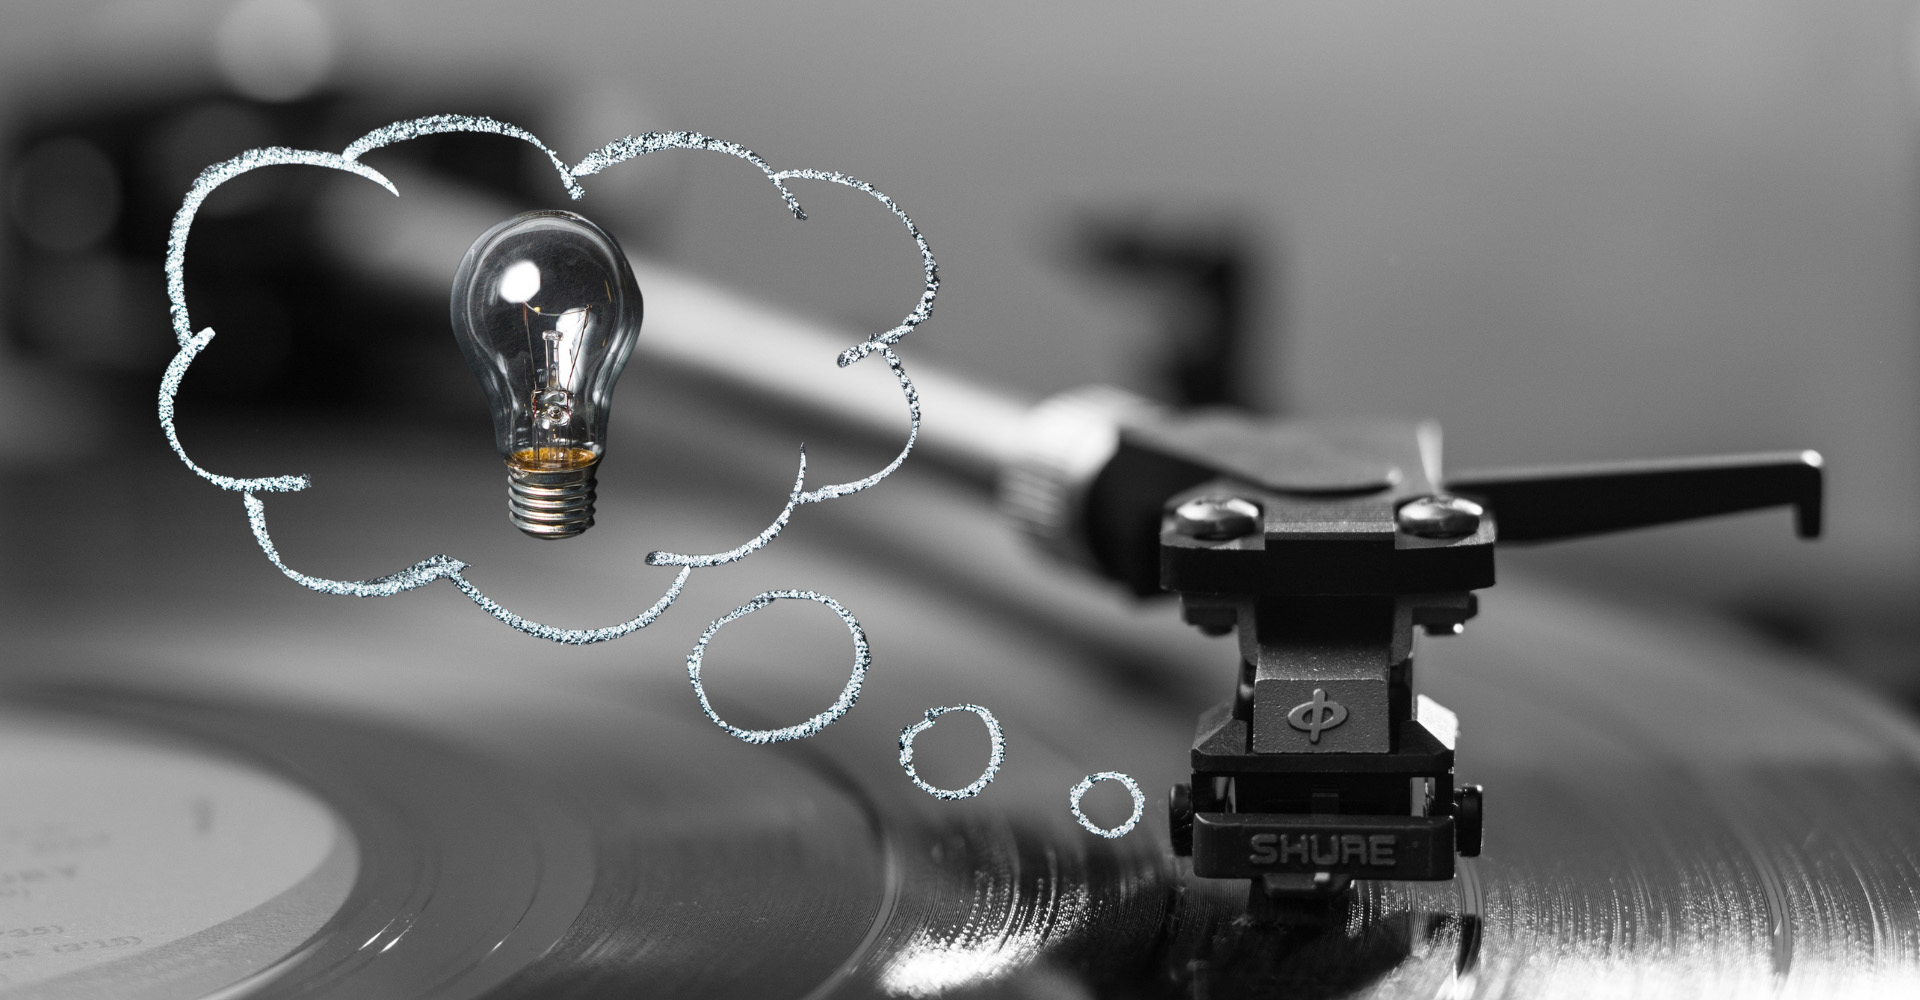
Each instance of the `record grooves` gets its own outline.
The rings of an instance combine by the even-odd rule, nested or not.
[[[357,875],[329,918],[300,946],[242,979],[256,997],[591,996],[638,988],[664,995],[914,996],[1018,994],[1037,983],[1068,983],[1096,995],[1184,996],[1513,995],[1583,992],[1569,976],[1620,977],[1650,995],[1882,984],[1910,975],[1920,939],[1920,880],[1905,836],[1920,827],[1920,773],[1910,761],[1911,733],[1848,698],[1830,698],[1809,714],[1798,683],[1761,673],[1797,726],[1850,725],[1855,753],[1805,761],[1810,734],[1776,730],[1771,743],[1787,760],[1756,759],[1741,735],[1643,725],[1640,746],[1596,745],[1573,782],[1530,761],[1490,767],[1521,809],[1487,857],[1464,864],[1454,884],[1362,883],[1337,925],[1321,930],[1261,922],[1232,884],[1185,878],[1150,838],[1110,843],[1034,822],[1020,799],[991,810],[928,809],[905,782],[823,751],[775,755],[709,735],[681,712],[564,700],[442,712],[410,721],[120,686],[37,685],[12,692],[6,711],[71,733],[115,732],[224,759],[308,789],[333,810],[356,847]],[[1573,737],[1622,731],[1605,703],[1536,719]],[[111,973],[110,962],[92,977],[15,988],[8,996],[65,997]],[[155,981],[141,996],[184,996]]]
[[[738,603],[737,589],[689,594],[686,616],[617,650],[530,656],[449,601],[384,608],[259,587],[245,538],[221,550],[178,523],[225,524],[230,513],[143,495],[86,497],[75,511],[90,522],[135,524],[152,563],[201,567],[169,587],[106,594],[123,615],[63,609],[90,562],[49,542],[27,553],[49,576],[17,591],[0,764],[8,808],[0,823],[0,932],[53,927],[37,938],[1,938],[0,997],[561,997],[1294,996],[1899,995],[1920,987],[1920,734],[1911,720],[1778,652],[1696,620],[1614,605],[1509,574],[1464,636],[1422,643],[1422,689],[1461,713],[1460,776],[1497,791],[1485,851],[1451,883],[1359,883],[1342,921],[1317,932],[1260,922],[1242,884],[1190,878],[1172,856],[1157,802],[1133,835],[1111,843],[1083,832],[1066,812],[1066,789],[1090,772],[1125,769],[1155,798],[1184,773],[1194,710],[1219,691],[1231,649],[1197,638],[1165,608],[1137,609],[1028,561],[985,507],[903,471],[899,506],[860,508],[858,546],[839,541],[854,524],[799,525],[765,566],[830,589],[871,626],[876,671],[857,708],[816,739],[774,748],[743,745],[704,720],[686,689],[682,657],[701,624]],[[959,803],[937,802],[908,782],[892,755],[903,724],[964,697],[992,706],[1007,729],[1008,764],[985,795]],[[786,680],[789,636],[731,631],[717,688],[741,721],[790,723],[832,696]],[[608,488],[606,533],[702,507],[694,490],[640,477]],[[132,937],[175,973],[103,983]],[[205,882],[203,888],[114,909],[111,896]],[[834,670],[844,671],[844,630],[823,615]],[[1128,650],[1123,679],[1101,679],[1116,646]],[[92,865],[69,889],[46,873]],[[94,922],[44,916],[63,907]],[[111,827],[112,849],[86,838]]]

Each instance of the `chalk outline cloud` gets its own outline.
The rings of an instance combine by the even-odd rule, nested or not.
[[[221,489],[240,493],[253,534],[269,561],[292,581],[320,593],[365,597],[389,596],[446,579],[491,616],[525,634],[565,644],[582,645],[615,639],[652,624],[676,600],[693,570],[738,561],[774,541],[799,506],[826,501],[872,487],[900,467],[914,448],[920,423],[918,394],[893,346],[928,318],[940,284],[936,260],[914,221],[887,195],[867,183],[841,173],[811,169],[777,170],[744,146],[692,132],[645,133],[612,141],[571,167],[529,131],[491,118],[438,114],[394,123],[368,133],[338,153],[277,147],[254,149],[205,169],[193,183],[173,221],[165,266],[172,324],[180,348],[163,373],[158,398],[159,419],[168,443],[187,468]],[[899,324],[847,348],[837,358],[843,368],[877,353],[894,373],[911,418],[905,445],[891,463],[862,479],[807,490],[805,447],[800,452],[797,475],[783,510],[766,529],[734,549],[701,555],[656,551],[646,555],[647,565],[680,567],[671,584],[654,604],[625,622],[593,629],[565,629],[528,620],[487,597],[462,574],[469,564],[447,555],[434,555],[397,572],[360,581],[331,580],[303,574],[284,563],[268,533],[262,493],[298,492],[312,485],[306,474],[239,479],[217,474],[194,463],[180,442],[175,426],[175,398],[188,367],[215,336],[211,327],[194,334],[186,303],[184,265],[189,232],[200,205],[218,186],[248,171],[278,164],[326,167],[365,177],[399,197],[399,190],[383,174],[359,161],[365,153],[418,137],[453,132],[496,134],[528,142],[546,154],[573,200],[585,197],[580,179],[652,152],[668,149],[708,150],[744,159],[761,170],[797,220],[807,216],[786,182],[798,179],[825,181],[864,192],[884,205],[908,229],[922,260],[925,282],[919,299]],[[790,591],[773,595],[823,601],[838,610],[838,605],[812,592]]]

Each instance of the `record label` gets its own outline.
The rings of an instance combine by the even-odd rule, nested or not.
[[[357,848],[345,824],[312,795],[283,779],[190,749],[74,721],[9,711],[0,715],[0,986],[11,996],[197,997],[267,969],[315,933],[345,900],[358,867]]]

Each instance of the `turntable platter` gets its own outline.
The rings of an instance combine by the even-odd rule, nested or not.
[[[285,583],[259,557],[231,498],[212,497],[161,454],[126,462],[125,483],[75,497],[72,515],[90,531],[16,538],[8,581],[11,704],[64,737],[84,731],[247,775],[261,798],[345,827],[355,851],[348,889],[306,897],[325,915],[228,980],[266,996],[1106,996],[1507,996],[1896,995],[1920,988],[1920,731],[1859,691],[1706,622],[1621,608],[1509,575],[1464,635],[1423,645],[1420,686],[1462,716],[1461,776],[1489,789],[1487,849],[1451,884],[1363,884],[1341,925],[1316,934],[1246,921],[1245,886],[1188,879],[1171,858],[1156,807],[1133,835],[1111,843],[1084,833],[1067,813],[1066,790],[1087,773],[1124,770],[1155,795],[1183,775],[1193,718],[1231,679],[1231,646],[1190,633],[1165,606],[1134,606],[1024,552],[981,502],[911,465],[881,491],[807,510],[778,544],[744,565],[716,570],[653,628],[600,648],[554,648],[507,632],[443,589],[372,602],[322,598]],[[444,549],[536,616],[548,589],[566,592],[581,626],[617,620],[650,603],[661,584],[639,559],[650,547],[751,534],[791,476],[792,443],[712,412],[680,444],[653,442],[603,474],[598,547],[522,557],[498,512],[497,469],[438,458],[408,486],[356,467],[359,451],[295,441],[319,487],[277,503],[276,538],[320,572],[380,570]],[[858,707],[816,739],[770,747],[742,745],[703,720],[685,684],[684,654],[706,623],[758,591],[788,585],[832,592],[868,626],[876,661]],[[716,649],[716,684],[733,717],[779,725],[811,713],[844,680],[845,630],[799,614]],[[941,803],[914,789],[895,764],[895,739],[926,708],[963,702],[988,705],[1007,728],[1008,764],[979,799]],[[304,849],[277,875],[244,878],[256,898],[277,898],[322,848]],[[682,420],[697,403],[655,384],[655,417]],[[250,903],[237,896],[192,918],[215,926]],[[979,767],[977,745],[953,742],[953,773]],[[0,995],[61,995],[56,975]],[[424,432],[414,454],[460,453]]]

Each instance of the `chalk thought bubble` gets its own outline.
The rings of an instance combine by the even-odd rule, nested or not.
[[[798,508],[870,489],[899,468],[913,450],[921,421],[918,392],[894,346],[929,318],[940,284],[937,262],[916,224],[894,200],[868,183],[838,172],[809,169],[777,170],[748,148],[693,132],[665,132],[628,136],[609,143],[570,166],[531,132],[488,117],[437,115],[394,123],[368,133],[338,153],[275,147],[250,150],[203,170],[188,191],[172,223],[165,266],[172,325],[179,347],[159,383],[158,413],[164,435],[176,455],[194,473],[221,490],[240,493],[248,524],[267,559],[293,582],[320,593],[370,598],[392,596],[445,579],[492,617],[530,636],[570,645],[605,642],[649,626],[673,605],[694,570],[740,561],[775,541]],[[796,220],[807,217],[787,182],[802,179],[828,182],[864,192],[888,209],[908,231],[921,258],[924,280],[918,299],[900,323],[846,348],[836,358],[842,368],[878,355],[894,374],[910,418],[906,442],[889,464],[858,480],[807,489],[805,448],[800,451],[796,476],[783,508],[768,527],[733,549],[703,554],[653,551],[645,564],[680,568],[666,590],[650,606],[626,621],[591,629],[565,629],[527,619],[490,599],[463,575],[469,564],[446,554],[433,555],[393,573],[360,580],[335,580],[304,574],[285,563],[271,539],[261,494],[298,492],[313,486],[307,474],[235,479],[201,467],[187,453],[175,427],[175,401],[186,371],[216,336],[210,327],[195,332],[187,306],[184,270],[189,236],[199,208],[213,191],[235,177],[270,165],[318,166],[361,176],[399,197],[399,189],[379,171],[359,161],[368,152],[423,136],[457,132],[494,134],[530,143],[547,155],[567,193],[576,201],[586,196],[581,180],[652,152],[669,149],[706,150],[747,160],[763,173]],[[724,731],[744,741],[765,744],[814,736],[854,706],[872,660],[863,629],[853,615],[831,597],[810,590],[767,591],[709,625],[688,658],[688,675],[703,713]],[[842,619],[854,640],[854,668],[842,693],[826,710],[801,723],[779,729],[747,730],[720,719],[708,700],[700,673],[706,646],[723,626],[782,598],[822,603]],[[997,720],[982,706],[968,704],[927,710],[923,720],[907,727],[900,737],[900,763],[909,780],[929,794],[947,800],[977,796],[995,776],[1004,759],[1005,741]],[[972,784],[954,791],[925,783],[913,768],[913,738],[941,715],[956,711],[976,712],[989,727],[991,747],[987,767]],[[1082,781],[1069,792],[1070,810],[1083,827],[1103,837],[1125,836],[1141,818],[1144,800],[1131,778],[1116,772],[1101,772]],[[1096,827],[1078,810],[1081,796],[1098,780],[1120,781],[1133,793],[1134,814],[1114,830]]]
[[[247,521],[268,561],[294,582],[323,594],[384,598],[445,579],[491,616],[525,634],[566,644],[583,645],[614,639],[650,625],[676,601],[693,570],[739,561],[775,540],[797,509],[871,488],[901,466],[913,449],[921,420],[917,392],[894,346],[929,317],[940,284],[936,260],[914,221],[889,196],[863,181],[837,172],[809,169],[777,170],[746,147],[692,132],[647,133],[614,140],[570,166],[529,131],[491,118],[441,115],[398,122],[370,132],[339,153],[272,147],[251,150],[205,169],[193,183],[173,221],[165,266],[172,324],[180,348],[162,375],[158,415],[169,445],[190,470],[218,488],[241,493]],[[201,203],[222,184],[250,171],[274,165],[302,165],[338,170],[364,177],[398,196],[400,190],[378,170],[359,161],[368,152],[423,136],[454,132],[495,134],[526,142],[546,153],[568,195],[577,200],[586,194],[580,180],[652,152],[668,149],[706,150],[744,159],[760,169],[797,220],[807,216],[787,183],[797,179],[825,181],[864,192],[887,208],[910,233],[921,259],[925,279],[917,301],[900,323],[846,348],[836,359],[842,368],[878,354],[894,373],[909,414],[908,440],[886,467],[857,480],[807,489],[804,447],[793,486],[780,513],[767,528],[733,549],[700,555],[655,550],[646,557],[647,565],[678,567],[680,571],[655,603],[626,621],[598,628],[565,629],[527,619],[490,599],[464,576],[468,563],[448,555],[432,555],[396,572],[360,580],[335,580],[304,574],[285,563],[272,542],[261,494],[302,491],[313,485],[306,474],[243,478],[221,475],[195,464],[181,443],[175,424],[175,398],[189,366],[215,337],[211,327],[195,332],[187,306],[184,267],[190,232]]]

